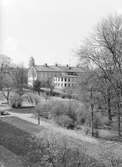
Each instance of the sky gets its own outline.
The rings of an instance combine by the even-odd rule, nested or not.
[[[122,0],[61,0],[2,0],[0,8],[0,22],[2,23],[0,28],[1,34],[1,38],[0,40],[2,51],[0,50],[3,54],[11,57],[14,63],[28,65],[29,59],[32,55],[35,59],[36,64],[43,64],[45,63],[50,64],[54,64],[56,63],[64,65],[68,64],[72,65],[76,65],[78,61],[77,55],[77,51],[85,38],[87,38],[89,34],[94,29],[95,25],[103,19],[101,18],[107,17],[108,15],[117,13],[122,14]]]

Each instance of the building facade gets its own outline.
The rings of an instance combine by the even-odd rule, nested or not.
[[[41,65],[37,66],[37,65],[30,67],[28,71],[28,85],[32,86],[34,81],[37,79],[41,81],[48,81],[46,80],[50,79],[52,80],[55,87],[55,88],[60,89],[61,89],[65,88],[70,87],[70,88],[75,86],[77,83],[79,78],[82,71],[81,68],[77,67],[73,67],[66,65],[67,66],[54,65],[48,66],[46,63],[45,65]]]

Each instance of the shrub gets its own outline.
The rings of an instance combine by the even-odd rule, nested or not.
[[[10,102],[11,106],[14,108],[22,107],[22,102],[25,101],[28,103],[35,105],[37,105],[40,101],[40,96],[36,95],[32,93],[28,93],[24,94],[21,96],[20,95],[16,93],[17,94],[15,94],[11,97]]]
[[[66,115],[66,114],[68,111],[68,106],[66,105],[67,104],[62,101],[56,101],[52,107],[50,111],[50,118],[56,120],[54,119],[58,119],[56,118],[62,115]]]
[[[63,127],[66,127],[68,129],[73,129],[74,127],[74,122],[72,118],[71,118],[67,115],[61,115],[57,117],[55,121],[57,122],[55,123],[57,123]]]
[[[30,150],[26,156],[26,166],[31,166],[42,167],[40,166],[49,167],[47,166],[54,167],[93,167],[105,167],[105,165],[101,162],[99,162],[93,158],[92,158],[87,155],[86,154],[84,148],[80,148],[80,149],[76,147],[72,147],[72,146],[67,144],[67,142],[63,140],[60,144],[59,142],[59,138],[58,141],[53,139],[54,140],[51,140],[47,138],[42,138],[40,139],[36,139],[33,143],[30,149]]]
[[[87,121],[89,113],[88,112],[84,105],[79,104],[79,106],[76,111],[77,119],[77,123],[78,125],[82,125],[87,124]]]
[[[11,106],[14,108],[18,108],[22,106],[22,99],[20,95],[19,94],[15,94],[11,97],[10,102]]]
[[[43,101],[36,106],[36,116],[39,115],[45,118],[53,119],[55,122],[64,127],[71,128],[73,128],[79,124],[80,125],[84,124],[85,123],[87,118],[88,112],[86,112],[86,109],[84,105],[75,100],[55,100],[57,101],[50,100],[46,100],[48,101]]]
[[[41,101],[35,108],[36,113],[35,114],[36,116],[40,116],[45,118],[49,118],[49,113],[52,107],[54,102],[52,101]]]
[[[66,100],[64,101],[56,101],[50,109],[49,118],[50,118],[54,120],[56,120],[57,123],[63,126],[65,127],[67,127],[63,125],[66,123],[63,123],[67,121],[65,120],[71,120],[67,122],[71,122],[70,123],[72,128],[78,124],[84,124],[86,120],[87,112],[85,112],[85,108],[82,104],[75,100]],[[62,121],[60,121],[63,116],[64,122],[62,122],[62,125],[61,122]]]
[[[107,120],[109,119],[104,116],[99,112],[97,113],[95,113],[94,116],[94,128],[97,128],[95,129],[99,128],[103,127],[103,126],[108,124],[109,121]]]

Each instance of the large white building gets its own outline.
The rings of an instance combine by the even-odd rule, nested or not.
[[[28,85],[30,85],[32,86],[34,81],[37,79],[41,81],[47,81],[48,79],[52,79],[52,80],[54,84],[55,88],[60,89],[61,89],[69,87],[72,88],[70,87],[75,87],[79,78],[81,73],[82,73],[82,69],[78,67],[73,67],[66,65],[67,66],[56,65],[58,64],[49,66],[46,64],[44,65],[35,65],[29,68],[28,73]]]

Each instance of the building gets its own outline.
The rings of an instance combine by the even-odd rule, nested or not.
[[[58,65],[59,64],[53,65],[48,66],[47,64],[44,65],[35,65],[29,68],[28,73],[28,85],[32,86],[34,81],[37,79],[41,81],[47,81],[48,79],[52,79],[52,80],[54,84],[55,88],[60,89],[66,88],[67,87],[71,87],[75,86],[77,82],[82,71],[81,68],[77,67],[72,67],[68,65],[64,66]]]

